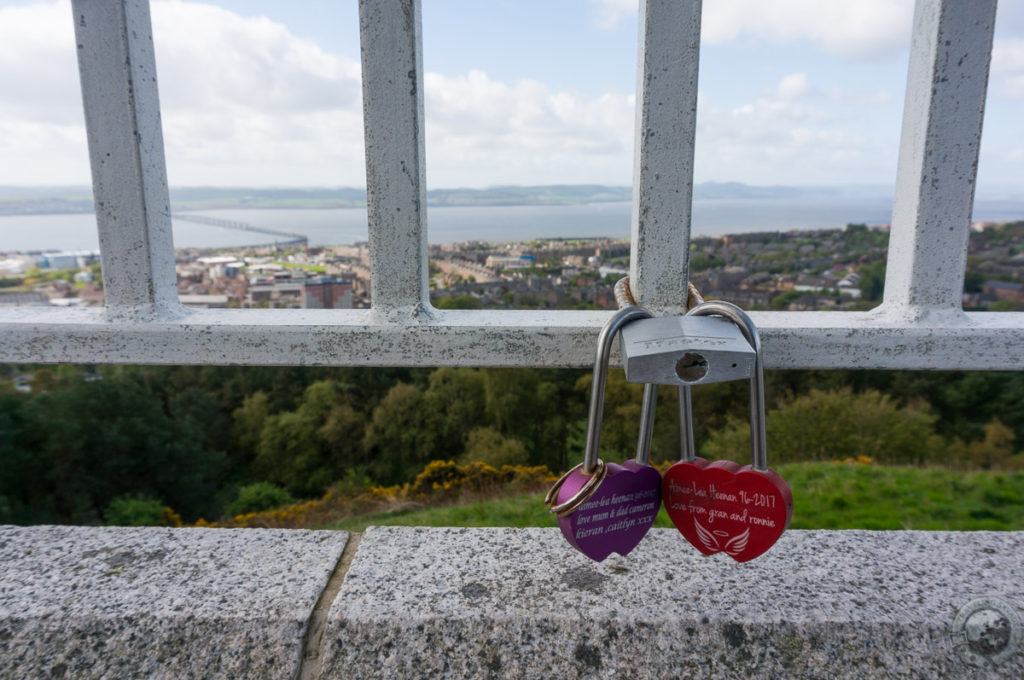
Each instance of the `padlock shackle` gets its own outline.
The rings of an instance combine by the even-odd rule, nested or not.
[[[582,473],[590,476],[597,469],[601,426],[603,419],[604,398],[611,348],[615,336],[622,327],[635,320],[654,317],[651,312],[640,306],[630,306],[621,309],[612,316],[602,329],[598,337],[598,341],[593,375],[585,453]]]
[[[751,435],[752,469],[763,472],[768,469],[767,460],[764,384],[762,347],[756,327],[748,315],[736,305],[722,300],[704,302],[690,310],[687,315],[699,316],[716,315],[723,316],[736,324],[755,352],[755,362],[750,381],[750,413]]]
[[[682,462],[694,462],[697,458],[696,453],[692,413],[692,400],[691,387],[687,385],[679,385],[677,389],[679,435],[680,439],[681,457]]]
[[[641,425],[638,438],[637,451],[635,458],[641,465],[650,465],[650,458],[653,436],[658,384],[645,384],[643,394],[641,417]]]

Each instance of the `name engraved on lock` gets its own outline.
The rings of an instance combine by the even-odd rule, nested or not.
[[[651,384],[694,385],[750,378],[753,372],[755,355],[753,349],[736,325],[724,318],[707,316],[641,318],[621,330],[621,352],[627,381]],[[700,365],[693,359],[694,355],[702,358]]]
[[[792,512],[792,496],[773,470],[765,473],[748,470],[728,461],[720,461],[704,468],[681,466],[670,468],[664,479],[663,496],[667,513],[684,537],[700,551],[708,555],[722,552],[741,562],[755,558],[770,548],[785,530]]]
[[[688,486],[679,485],[674,479],[669,479],[669,508],[693,515],[695,520],[704,519],[708,525],[713,525],[717,519],[748,525],[775,528],[778,524],[777,518],[755,512],[761,508],[770,509],[779,508],[782,504],[776,495],[764,493],[750,493],[741,490],[735,493],[722,492],[713,483],[706,488],[699,488],[695,483]],[[728,532],[722,532],[723,536],[728,536]]]
[[[652,488],[624,494],[614,494],[583,504],[580,509],[575,534],[577,540],[597,535],[608,535],[618,532],[624,532],[634,528],[642,521],[646,521],[652,512],[656,514],[660,500],[657,488]]]
[[[592,559],[602,562],[612,551],[625,556],[640,542],[653,523],[661,506],[661,476],[655,468],[629,460],[621,464],[607,463],[608,473],[590,499],[569,515],[559,517],[558,522],[563,534],[573,546]],[[575,471],[566,481],[558,495],[559,500],[568,499],[582,482],[580,471]]]

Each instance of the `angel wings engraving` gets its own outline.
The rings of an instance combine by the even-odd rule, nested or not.
[[[712,553],[719,552],[724,552],[730,556],[735,557],[746,549],[750,534],[750,528],[748,527],[741,533],[728,539],[723,546],[720,541],[719,533],[723,538],[728,535],[723,531],[711,531],[702,526],[695,518],[694,521],[698,537],[705,549]]]

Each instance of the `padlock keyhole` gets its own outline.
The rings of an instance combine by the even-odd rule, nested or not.
[[[699,381],[707,375],[708,371],[708,363],[706,358],[701,354],[692,352],[688,352],[681,357],[677,362],[674,370],[681,381],[690,383]]]

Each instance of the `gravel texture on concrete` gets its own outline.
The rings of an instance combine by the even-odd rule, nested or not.
[[[364,536],[329,612],[324,638],[310,638],[302,677],[347,678],[664,678],[1024,678],[1024,654],[1018,649],[1024,593],[1024,532],[929,532],[789,531],[768,554],[742,565],[723,555],[703,558],[673,530],[653,530],[631,555],[593,563],[568,546],[557,529],[370,528]],[[308,620],[347,542],[347,533],[308,531],[65,527],[0,527],[0,678],[296,678]],[[968,603],[988,596],[1011,614],[1012,629],[999,628],[1003,615],[988,608],[973,615]]]
[[[323,660],[324,677],[453,678],[829,678],[1024,678],[1024,653],[1018,650],[992,669],[968,665],[955,650],[951,632],[959,610],[977,597],[994,596],[1011,605],[1018,618],[1024,601],[1024,532],[790,531],[765,555],[742,565],[721,554],[704,558],[672,529],[653,530],[627,558],[614,555],[598,565],[569,547],[557,529],[373,528],[366,532],[329,615]]]
[[[297,670],[307,621],[347,542],[348,533],[276,530],[182,529],[43,526],[39,527],[0,527],[0,678],[291,678]]]

